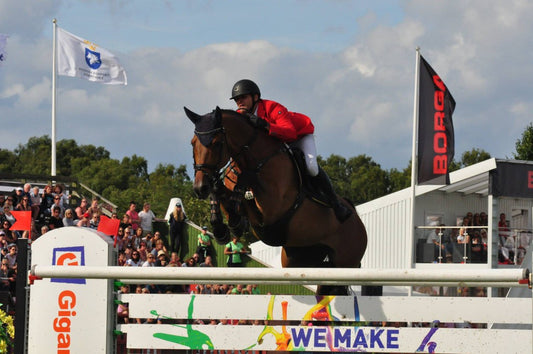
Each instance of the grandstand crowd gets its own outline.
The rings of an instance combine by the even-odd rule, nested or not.
[[[20,187],[15,188],[12,192],[0,193],[0,228],[1,290],[14,306],[16,299],[17,255],[17,239],[24,238],[34,241],[50,230],[68,226],[98,229],[104,209],[111,215],[111,219],[120,219],[117,233],[114,237],[114,246],[117,251],[116,265],[121,266],[146,267],[213,267],[213,251],[205,225],[199,230],[197,249],[191,256],[182,260],[179,255],[181,243],[170,241],[158,231],[153,229],[154,221],[166,222],[166,220],[157,218],[151,209],[149,203],[143,203],[142,210],[137,211],[137,204],[132,201],[127,211],[120,215],[107,209],[105,205],[101,205],[97,196],[91,199],[81,198],[74,207],[62,184],[48,185],[41,188],[27,183]],[[199,284],[183,285],[139,284],[133,286],[125,285],[120,288],[119,292],[154,293],[234,294],[258,294],[259,290],[256,284]],[[11,211],[24,211],[31,212],[31,230],[10,230],[16,220]],[[118,318],[125,323],[130,322],[126,304],[120,304],[117,309]],[[178,227],[183,228],[186,217],[184,214]],[[141,319],[135,319],[139,324]],[[177,207],[182,207],[178,202]]]

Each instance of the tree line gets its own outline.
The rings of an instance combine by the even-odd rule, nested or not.
[[[185,165],[159,164],[149,173],[147,160],[143,157],[135,155],[118,160],[110,158],[110,152],[103,147],[96,147],[92,145],[78,145],[76,141],[71,139],[65,139],[56,142],[56,154],[62,158],[57,161],[57,175],[64,176],[83,183],[118,206],[119,214],[126,211],[131,200],[136,201],[139,206],[144,202],[149,202],[157,216],[162,217],[166,212],[170,198],[178,196],[184,202],[189,219],[199,224],[209,224],[209,202],[196,199],[192,189],[192,182]],[[319,163],[329,175],[338,194],[344,196],[357,205],[405,188],[411,186],[411,160],[403,170],[393,169],[385,170],[369,156],[362,154],[348,159],[338,155],[333,154],[326,158],[319,156]],[[51,140],[48,135],[30,138],[26,144],[21,144],[13,151],[0,148],[0,172],[16,174],[49,175],[51,154]],[[533,160],[533,123],[530,123],[516,143],[516,151],[512,157],[519,160]],[[450,163],[450,170],[453,171],[490,158],[490,154],[482,149],[472,148]]]

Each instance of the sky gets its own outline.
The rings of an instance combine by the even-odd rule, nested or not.
[[[262,97],[280,102],[290,110],[306,114],[314,121],[318,153],[325,158],[333,154],[349,158],[362,154],[369,156],[384,169],[405,169],[411,158],[416,47],[442,78],[455,99],[454,123],[456,160],[472,148],[483,149],[495,158],[512,158],[516,143],[532,120],[533,36],[533,2],[525,0],[476,0],[454,1],[402,0],[383,1],[319,0],[220,1],[58,0],[0,0],[0,33],[8,35],[5,60],[0,67],[0,148],[12,150],[27,143],[30,137],[51,135],[52,67],[52,19],[56,19],[59,27],[101,46],[117,56],[128,76],[128,85],[106,85],[64,76],[57,76],[56,140],[73,139],[80,145],[104,146],[115,160],[134,155],[145,157],[150,172],[159,164],[185,165],[192,176],[192,152],[190,144],[194,127],[184,114],[184,106],[202,115],[217,107],[233,109],[235,104],[229,99],[233,83],[244,78],[252,79],[261,87]]]

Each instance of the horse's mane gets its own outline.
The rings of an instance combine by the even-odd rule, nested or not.
[[[255,128],[250,121],[249,117],[245,114],[240,113],[234,110],[228,109],[220,109],[220,110],[222,114],[226,114],[232,117],[233,118],[242,120],[242,121],[247,123],[250,126],[254,128]]]

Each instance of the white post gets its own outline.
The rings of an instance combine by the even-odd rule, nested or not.
[[[53,19],[53,49],[52,67],[53,65],[52,74],[52,111],[51,144],[51,176],[56,176],[56,59],[57,55],[56,42],[57,24],[57,20]]]

